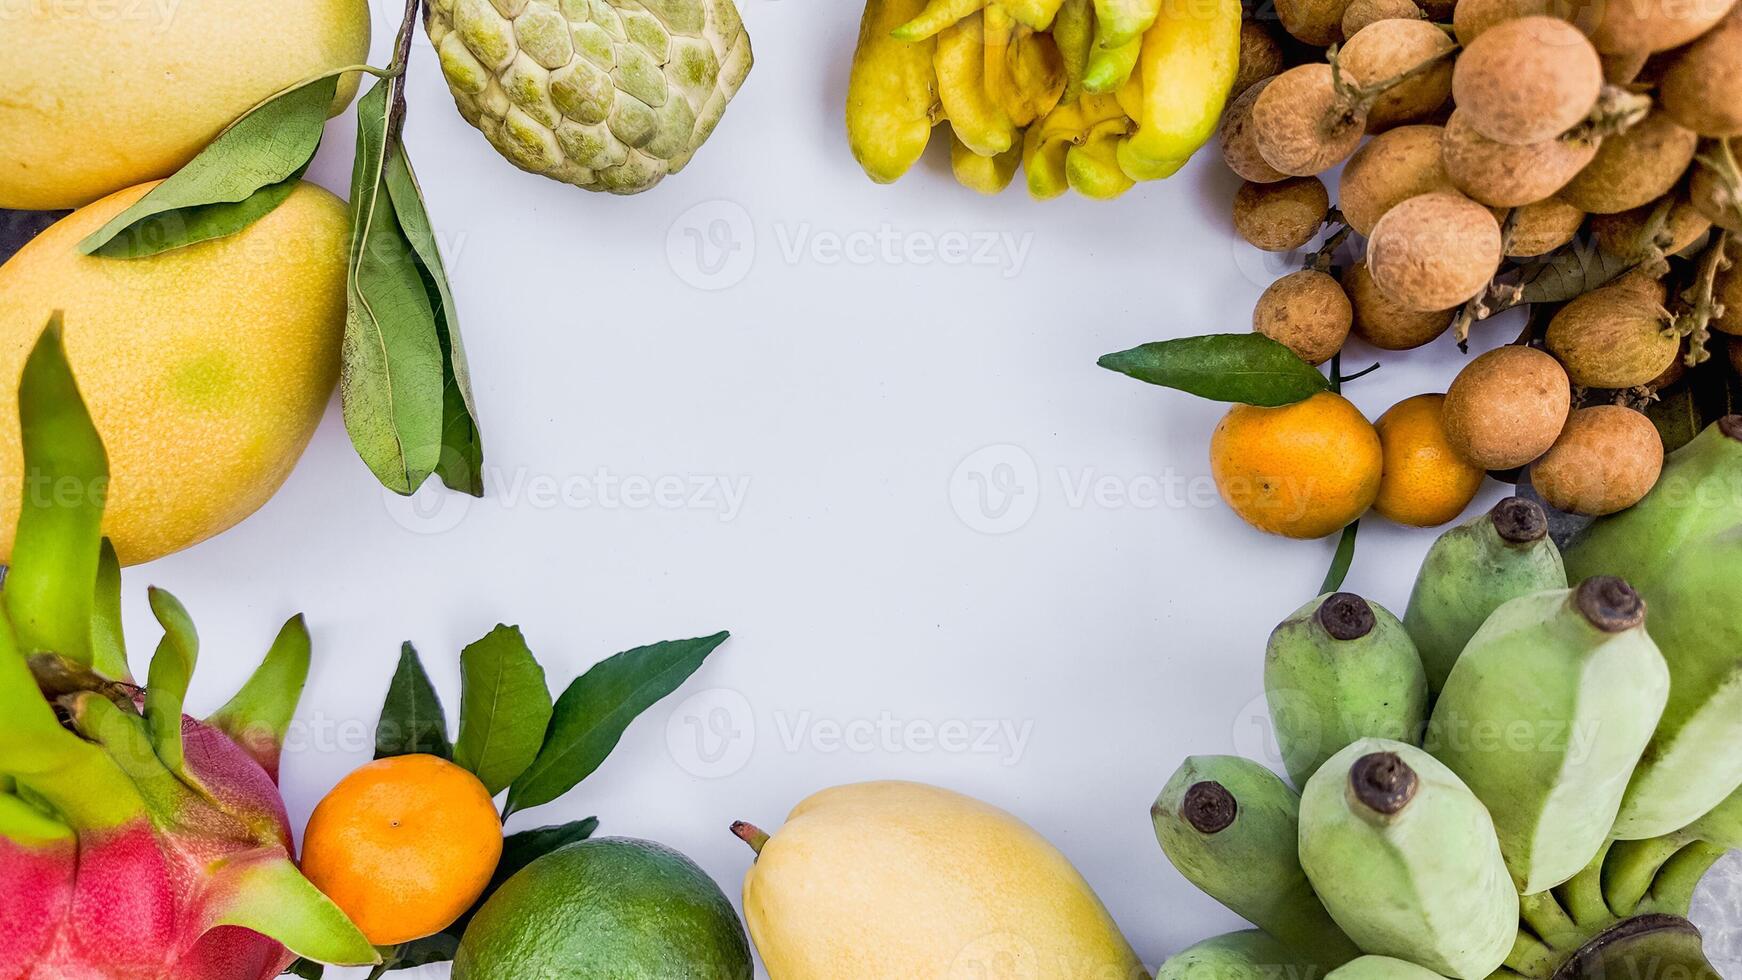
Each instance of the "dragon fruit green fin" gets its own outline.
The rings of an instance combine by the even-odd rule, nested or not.
[[[121,574],[117,553],[107,537],[102,539],[91,628],[92,668],[108,679],[130,683],[132,679],[126,653],[121,614]]]
[[[150,606],[165,632],[150,664],[145,699],[145,718],[157,756],[170,771],[185,778],[185,755],[182,742],[182,710],[187,690],[196,664],[198,643],[193,624],[185,608],[169,592],[154,587],[149,590]]]
[[[345,966],[365,966],[381,962],[378,953],[346,915],[299,872],[288,858],[281,853],[239,855],[214,870],[202,911],[203,931],[220,926],[241,926],[274,939],[299,956],[322,963]]]
[[[285,623],[263,660],[249,679],[230,701],[209,718],[208,722],[221,730],[257,761],[273,780],[277,781],[282,746],[309,672],[311,653],[310,639],[303,616],[299,613]]]
[[[26,361],[19,388],[19,416],[24,458],[20,513],[3,594],[23,653],[54,652],[85,665],[91,663],[91,627],[100,552],[100,529],[108,479],[107,457],[96,429],[80,396],[63,348],[60,313],[54,314]]]

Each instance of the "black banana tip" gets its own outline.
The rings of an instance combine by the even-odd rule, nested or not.
[[[1624,579],[1613,576],[1594,576],[1581,583],[1576,592],[1575,600],[1580,611],[1591,624],[1604,632],[1617,633],[1638,627],[1645,621],[1646,602]]]
[[[1319,623],[1332,638],[1341,641],[1351,641],[1368,635],[1376,627],[1376,617],[1369,603],[1358,595],[1340,591],[1328,597],[1320,605],[1315,615]]]
[[[1238,803],[1232,794],[1222,784],[1212,781],[1203,781],[1195,784],[1188,789],[1182,802],[1182,815],[1193,828],[1206,835],[1213,835],[1225,830],[1233,824],[1238,814]]]
[[[1515,496],[1504,498],[1491,509],[1490,515],[1496,531],[1503,540],[1513,544],[1527,544],[1542,540],[1549,532],[1548,518],[1542,507],[1533,501]]]
[[[1360,757],[1351,768],[1349,776],[1350,786],[1354,796],[1360,803],[1377,812],[1388,816],[1398,814],[1414,799],[1419,787],[1419,778],[1414,770],[1395,753],[1379,752]]]

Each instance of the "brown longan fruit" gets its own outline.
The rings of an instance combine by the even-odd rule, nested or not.
[[[1292,273],[1271,284],[1258,299],[1253,316],[1253,329],[1288,347],[1309,364],[1321,365],[1341,350],[1351,329],[1352,315],[1351,302],[1336,279],[1324,272],[1308,269]]]
[[[1301,42],[1318,47],[1324,47],[1341,40],[1341,22],[1348,0],[1277,0],[1275,7],[1276,13],[1286,31]]]
[[[1604,137],[1592,161],[1558,193],[1562,198],[1591,214],[1607,214],[1628,210],[1645,204],[1668,193],[1686,171],[1697,149],[1698,136],[1675,121],[1662,111],[1653,110],[1642,120],[1620,134]]]
[[[1742,134],[1742,9],[1733,9],[1720,24],[1680,52],[1669,65],[1659,85],[1658,99],[1665,112],[1685,127],[1703,136],[1724,137]]]
[[[1688,188],[1689,200],[1693,207],[1714,225],[1733,232],[1742,230],[1742,201],[1738,201],[1736,193],[1714,170],[1702,163],[1697,163],[1693,166]]]
[[[1598,405],[1573,411],[1556,443],[1531,468],[1531,484],[1538,494],[1553,507],[1563,512],[1596,517],[1614,513],[1638,503],[1656,485],[1663,465],[1664,447],[1655,425],[1641,412],[1615,405]]]
[[[1447,55],[1457,46],[1440,27],[1420,19],[1387,19],[1369,25],[1347,41],[1337,53],[1341,69],[1371,84],[1394,78],[1438,56],[1440,60],[1422,74],[1387,89],[1369,107],[1366,126],[1371,133],[1429,116],[1447,102],[1451,94],[1454,59]]]
[[[1329,198],[1324,183],[1315,177],[1291,178],[1267,185],[1246,181],[1237,192],[1233,206],[1233,223],[1238,234],[1249,243],[1263,250],[1274,252],[1292,251],[1307,244],[1323,224],[1329,210]]]
[[[1375,22],[1388,19],[1425,19],[1422,10],[1413,0],[1351,0],[1344,12],[1342,23],[1342,35],[1352,39],[1359,31]]]
[[[1300,65],[1273,78],[1258,95],[1251,109],[1251,126],[1258,149],[1265,162],[1281,173],[1297,176],[1314,176],[1342,162],[1356,149],[1365,131],[1366,111],[1336,87],[1330,65],[1322,63]],[[1341,72],[1346,86],[1359,87],[1363,82],[1351,71]]]
[[[1529,16],[1552,15],[1556,5],[1555,0],[1459,0],[1453,10],[1452,21],[1454,34],[1459,44],[1467,46],[1486,30],[1502,22]]]
[[[1642,259],[1649,255],[1653,244],[1665,255],[1676,255],[1693,244],[1710,229],[1711,221],[1699,212],[1684,195],[1678,194],[1671,197],[1661,198],[1636,208],[1612,214],[1595,216],[1591,223],[1594,239],[1599,248],[1607,253],[1629,259]],[[1654,236],[1649,240],[1646,234],[1655,217],[1658,221]],[[1668,207],[1662,218],[1657,218],[1659,209]]]
[[[1230,92],[1242,93],[1253,85],[1282,71],[1285,66],[1284,54],[1281,45],[1265,26],[1255,21],[1245,20],[1241,27],[1237,74]]]
[[[1595,140],[1577,136],[1555,137],[1533,144],[1520,146],[1493,141],[1475,129],[1467,112],[1461,107],[1453,111],[1445,128],[1443,156],[1446,173],[1457,188],[1473,199],[1492,206],[1513,207],[1534,203],[1552,196],[1577,175],[1594,158],[1598,148]]]
[[[1347,223],[1361,236],[1368,236],[1384,213],[1401,201],[1424,193],[1456,190],[1442,162],[1442,127],[1428,125],[1408,125],[1389,130],[1375,136],[1354,153],[1341,172],[1339,184],[1339,207]]]
[[[1408,350],[1423,346],[1445,333],[1452,323],[1453,311],[1420,312],[1407,309],[1394,302],[1376,286],[1365,262],[1349,265],[1342,273],[1342,283],[1351,303],[1353,313],[1352,332],[1367,344],[1383,350]]]
[[[1546,199],[1514,209],[1509,217],[1506,229],[1505,255],[1511,258],[1526,258],[1547,254],[1573,240],[1584,223],[1585,213],[1554,196]]]
[[[1560,435],[1570,409],[1571,393],[1566,372],[1552,356],[1532,348],[1514,345],[1494,349],[1472,360],[1455,378],[1446,395],[1443,411],[1448,441],[1465,461],[1489,471],[1507,470],[1530,463],[1545,453]]]
[[[1245,180],[1257,183],[1269,183],[1283,180],[1288,176],[1266,163],[1258,148],[1252,123],[1252,109],[1259,95],[1272,80],[1266,78],[1249,87],[1230,103],[1223,115],[1220,124],[1220,143],[1224,161],[1233,172]]]
[[[1602,52],[1664,51],[1687,43],[1699,37],[1722,20],[1735,4],[1735,0],[1609,0],[1597,4],[1593,13],[1597,22],[1587,31],[1595,47]]]
[[[1455,308],[1480,293],[1494,276],[1503,255],[1500,227],[1490,210],[1463,195],[1449,192],[1434,192],[1413,197],[1391,208],[1377,223],[1369,239],[1366,262],[1376,284],[1390,299],[1407,308],[1424,312]]]
[[[1595,106],[1604,82],[1603,69],[1596,51],[1574,25],[1555,17],[1529,16],[1498,23],[1475,37],[1457,60],[1453,78],[1453,93],[1458,108],[1468,114],[1470,125],[1489,139],[1513,145],[1533,144],[1557,137],[1584,120]]]
[[[1545,336],[1545,346],[1562,364],[1573,384],[1608,389],[1623,389],[1646,384],[1661,374],[1678,355],[1681,337],[1668,329],[1670,320],[1657,297],[1624,284],[1611,284],[1585,293],[1566,304],[1553,316]]]

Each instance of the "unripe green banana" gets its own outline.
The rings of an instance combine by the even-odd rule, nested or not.
[[[1409,961],[1389,957],[1369,955],[1356,959],[1326,975],[1325,980],[1443,980],[1441,975]]]
[[[1655,591],[1645,594],[1651,610],[1649,627],[1670,666],[1671,687],[1668,705],[1644,758],[1634,774],[1612,834],[1622,840],[1658,837],[1685,827],[1713,809],[1742,784],[1742,653],[1742,586],[1742,524],[1679,549],[1672,564],[1662,571]]]
[[[1311,976],[1313,968],[1298,959],[1276,940],[1260,930],[1246,930],[1212,938],[1192,946],[1170,958],[1157,972],[1155,980],[1276,980],[1283,978]]]
[[[1350,593],[1336,593],[1310,602],[1273,630],[1267,645],[1264,678],[1269,707],[1283,761],[1296,786],[1304,786],[1325,760],[1360,738],[1379,737],[1419,744],[1427,716],[1427,679],[1420,658],[1403,625],[1387,610]]]
[[[1427,671],[1431,691],[1437,696],[1470,638],[1497,607],[1511,599],[1543,590],[1566,588],[1568,581],[1560,554],[1548,534],[1548,521],[1540,505],[1521,498],[1506,497],[1487,513],[1443,534],[1432,546],[1419,572],[1403,620]]]
[[[1232,756],[1189,757],[1169,780],[1150,810],[1157,840],[1174,867],[1200,889],[1323,970],[1337,967],[1360,953],[1335,924],[1312,889],[1300,865],[1298,847],[1299,797],[1274,773],[1254,761]]]
[[[1523,895],[1534,895],[1566,882],[1583,870],[1607,841],[1629,781],[1660,719],[1669,695],[1669,668],[1645,629],[1646,606],[1636,592],[1621,579],[1605,576],[1586,580],[1577,589],[1549,591],[1514,599],[1499,607],[1466,646],[1434,709],[1427,745],[1489,808],[1511,874]]]
[[[1419,748],[1389,739],[1363,739],[1335,755],[1308,783],[1301,799],[1300,854],[1302,866],[1331,915],[1347,935],[1365,952],[1406,959],[1458,980],[1484,980],[1504,963],[1518,935],[1520,905],[1487,809],[1450,769]]]
[[[1634,507],[1597,521],[1567,548],[1566,565],[1573,580],[1603,574],[1624,576],[1655,606],[1661,574],[1681,564],[1681,549],[1742,524],[1742,415],[1730,415],[1713,423],[1686,445],[1669,455],[1652,490]]]

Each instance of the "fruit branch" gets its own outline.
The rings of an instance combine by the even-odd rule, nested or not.
[[[420,7],[421,0],[406,0],[404,16],[395,39],[393,55],[388,71],[392,87],[392,98],[385,129],[386,153],[391,153],[400,142],[407,108],[405,97],[405,75],[408,67],[412,44],[412,39]]]
[[[1710,322],[1724,314],[1724,306],[1714,298],[1715,281],[1718,272],[1727,262],[1724,255],[1727,244],[1727,231],[1719,229],[1703,253],[1696,279],[1681,295],[1690,308],[1676,317],[1670,329],[1688,340],[1686,365],[1693,368],[1710,357],[1707,347],[1710,337]]]

